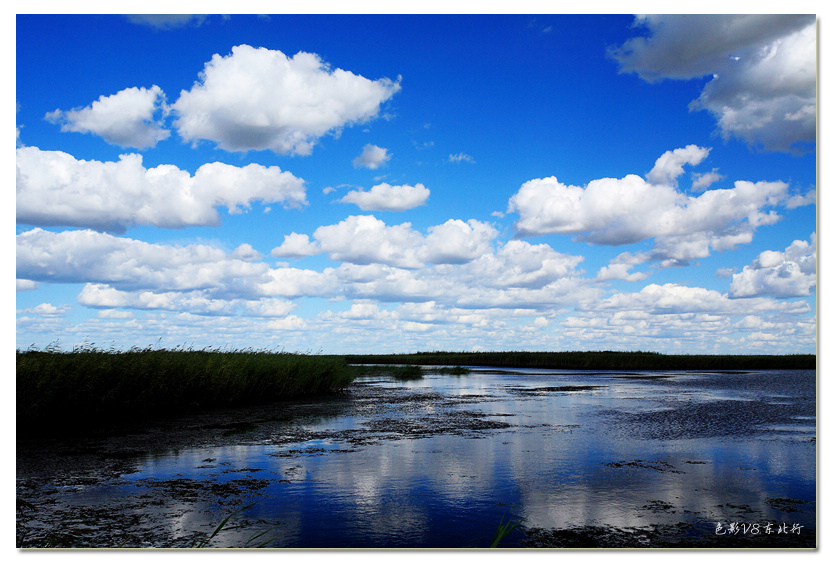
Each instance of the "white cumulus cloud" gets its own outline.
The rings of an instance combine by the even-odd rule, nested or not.
[[[293,233],[285,238],[281,245],[272,250],[272,255],[280,257],[291,257],[306,256],[320,252],[327,253],[332,260],[359,265],[383,264],[406,269],[422,268],[427,264],[458,264],[471,261],[490,251],[492,241],[499,233],[489,224],[472,219],[466,222],[452,219],[441,225],[430,227],[426,236],[413,228],[410,222],[390,226],[372,215],[350,216],[337,224],[318,227],[315,231],[313,243],[306,235]]]
[[[726,295],[698,288],[669,284],[665,285],[651,285],[634,294],[617,294],[577,309],[567,318],[559,322],[560,338],[574,347],[584,346],[605,347],[615,350],[649,350],[656,348],[684,354],[694,351],[704,354],[727,353],[735,350],[769,352],[770,348],[786,351],[815,349],[815,323],[808,317],[811,307],[804,301],[789,303],[767,298],[729,299]]]
[[[693,173],[692,191],[702,191],[708,189],[713,184],[723,179],[723,175],[719,174],[716,169],[715,169],[707,173]]]
[[[652,184],[659,184],[676,185],[677,178],[684,173],[683,166],[687,164],[697,165],[708,156],[710,149],[699,147],[695,145],[689,145],[687,147],[665,152],[656,162],[654,167],[646,176],[646,180]]]
[[[356,204],[362,211],[405,211],[425,204],[431,192],[423,184],[394,186],[387,183],[383,183],[372,187],[369,191],[359,190],[352,190],[342,197],[339,202]]]
[[[16,292],[25,291],[37,290],[40,286],[38,283],[31,280],[21,279],[18,278],[16,281]]]
[[[491,242],[499,233],[489,224],[472,219],[467,222],[455,219],[451,219],[440,225],[430,227],[422,250],[419,254],[424,262],[436,264],[456,264],[465,263],[475,259],[490,251],[491,247]]]
[[[694,198],[672,186],[684,163],[698,162],[705,152],[691,145],[687,154],[670,152],[663,155],[648,176],[662,182],[653,183],[633,174],[620,179],[608,178],[593,180],[584,187],[566,185],[554,177],[535,179],[524,183],[518,192],[510,198],[508,211],[520,214],[516,226],[519,235],[574,234],[577,240],[601,245],[617,245],[630,244],[653,238],[655,242],[650,260],[663,260],[667,264],[708,256],[710,249],[719,251],[750,242],[757,227],[774,223],[780,218],[772,208],[787,203],[788,185],[782,182],[758,182],[736,181],[731,189],[709,190]]]
[[[143,310],[187,311],[189,314],[222,316],[231,315],[243,315],[253,317],[284,317],[295,307],[291,302],[271,298],[249,299],[234,298],[230,299],[209,297],[205,291],[198,290],[182,292],[123,291],[104,284],[86,284],[77,298],[81,305],[98,308],[126,308]]]
[[[258,290],[263,296],[300,297],[323,297],[333,299],[341,297],[340,281],[334,269],[328,268],[321,272],[308,269],[289,268],[270,269],[265,281],[258,285]]]
[[[26,314],[41,317],[64,317],[71,308],[67,305],[55,306],[49,303],[42,303],[34,307],[18,311],[18,313]]]
[[[230,151],[267,150],[282,154],[308,155],[319,138],[330,132],[336,133],[345,126],[365,122],[377,116],[381,105],[400,89],[400,82],[387,79],[371,80],[342,69],[333,70],[316,54],[301,52],[290,58],[278,50],[238,45],[225,57],[216,54],[205,65],[198,82],[188,91],[182,91],[172,108],[177,117],[175,124],[181,137],[189,141],[209,140]]]
[[[763,296],[782,298],[809,296],[815,289],[817,284],[816,263],[816,236],[814,232],[810,242],[799,240],[795,241],[783,251],[764,251],[749,265],[745,266],[741,272],[733,274],[729,292],[730,297],[741,298]]]
[[[629,272],[636,265],[631,263],[620,261],[612,261],[609,265],[601,267],[597,274],[596,281],[603,282],[614,280],[621,280],[629,282],[635,282],[643,280],[647,278],[649,274],[642,272]]]
[[[285,237],[283,243],[271,251],[272,256],[283,258],[298,258],[315,255],[322,252],[318,243],[311,243],[308,235],[293,232]]]
[[[238,258],[217,248],[206,245],[175,246],[149,243],[89,230],[75,230],[56,233],[36,228],[16,236],[17,276],[23,279],[54,283],[89,283],[107,285],[117,290],[128,291],[145,290],[157,293],[202,290],[210,292],[212,297],[236,296],[255,292],[256,285],[267,281],[267,264]]]
[[[226,207],[232,213],[238,213],[255,201],[266,203],[281,203],[287,207],[299,207],[307,203],[305,181],[275,166],[267,167],[256,164],[239,167],[216,162],[203,165],[193,175],[170,164],[148,169],[143,167],[141,154],[122,154],[117,162],[109,162],[77,160],[69,154],[58,151],[43,151],[35,147],[17,148],[17,222],[30,225],[87,227],[121,233],[132,225],[151,225],[159,227],[176,227],[219,224],[218,206]]]
[[[723,138],[737,137],[748,143],[779,151],[798,150],[800,146],[813,144],[816,140],[817,31],[815,15],[650,15],[638,17],[637,24],[648,29],[648,35],[632,38],[610,51],[619,63],[621,72],[635,73],[651,83],[664,79],[682,80],[702,77],[710,79],[699,98],[690,105],[694,109],[703,109],[714,115]]]
[[[372,144],[368,144],[364,146],[361,154],[353,160],[354,168],[363,167],[374,170],[386,164],[391,157],[386,148],[382,148]]]
[[[369,299],[384,302],[433,302],[465,310],[478,309],[484,310],[503,309],[516,315],[536,315],[552,306],[567,306],[596,299],[601,292],[585,283],[576,269],[583,257],[560,254],[544,244],[532,245],[524,241],[511,241],[499,249],[490,248],[486,253],[468,262],[442,263],[407,269],[379,263],[361,265],[345,262],[331,272],[340,280],[340,290],[346,299]]]
[[[423,235],[412,228],[410,222],[397,225],[387,225],[381,220],[370,216],[351,216],[335,225],[321,226],[315,230],[314,236],[322,251],[328,254],[332,260],[361,264],[381,263],[407,268],[418,268],[424,265],[418,256],[419,249],[423,244]]]
[[[546,244],[535,245],[519,240],[511,240],[496,251],[486,254],[464,266],[461,274],[468,284],[502,289],[507,288],[542,288],[557,280],[576,276],[576,267],[583,261],[583,257],[559,253]]]
[[[806,302],[784,303],[764,298],[757,298],[750,300],[736,300],[718,291],[672,283],[666,284],[651,284],[636,293],[617,293],[589,307],[597,310],[625,312],[629,313],[639,311],[651,315],[703,313],[709,315],[725,315],[742,317],[748,314],[773,313],[802,313],[810,310]]]
[[[112,96],[102,96],[89,106],[65,111],[57,110],[46,114],[46,119],[61,126],[61,131],[92,133],[100,136],[109,143],[125,147],[132,147],[143,149],[156,146],[158,142],[168,138],[171,133],[163,127],[161,119],[154,119],[157,114],[166,115],[168,109],[165,102],[165,95],[158,86],[153,85],[150,89],[133,87],[122,90]]]

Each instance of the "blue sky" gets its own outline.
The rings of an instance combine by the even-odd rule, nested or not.
[[[816,17],[772,16],[539,15],[245,15],[166,18],[81,15],[16,16],[16,347],[59,345],[65,350],[88,342],[102,348],[194,346],[341,353],[440,350],[648,350],[669,353],[814,353],[816,349]]]

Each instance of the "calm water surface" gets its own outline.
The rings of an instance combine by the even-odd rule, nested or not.
[[[451,376],[428,372],[422,381],[400,382],[380,377],[359,379],[348,393],[329,400],[332,408],[320,413],[299,409],[289,417],[261,418],[243,426],[212,428],[216,440],[203,437],[195,445],[122,454],[129,467],[90,479],[85,469],[116,447],[99,442],[91,462],[65,463],[62,470],[37,471],[38,465],[18,467],[18,498],[32,505],[31,518],[22,525],[29,538],[43,540],[48,529],[99,509],[107,513],[88,523],[91,544],[112,542],[130,533],[135,546],[183,546],[209,533],[229,513],[254,502],[232,518],[242,526],[221,531],[210,546],[243,546],[254,533],[270,528],[273,547],[335,548],[344,547],[488,547],[501,518],[524,521],[500,546],[524,546],[534,531],[563,531],[596,527],[634,529],[683,524],[691,537],[714,536],[732,523],[815,528],[816,474],[816,371],[618,373],[539,370],[499,370],[473,367],[469,376]],[[83,545],[83,531],[72,529],[72,542]],[[18,458],[37,457],[36,448],[29,454],[18,446]],[[116,439],[121,448],[131,441],[130,435]],[[43,507],[44,495],[54,503]]]

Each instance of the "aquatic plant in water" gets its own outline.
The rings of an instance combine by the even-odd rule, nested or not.
[[[514,530],[518,526],[525,520],[523,519],[513,523],[511,519],[504,525],[504,515],[499,524],[495,535],[491,543],[490,548],[496,548],[504,537]]]
[[[239,527],[229,527],[227,524],[232,518],[241,512],[253,507],[257,503],[255,502],[238,509],[227,516],[223,519],[210,535],[198,542],[194,542],[192,548],[206,548],[214,537],[216,537],[221,531]],[[263,548],[278,538],[278,534],[262,540],[262,538],[275,529],[267,529],[254,534],[243,544],[243,548]],[[252,544],[255,540],[258,544]]]

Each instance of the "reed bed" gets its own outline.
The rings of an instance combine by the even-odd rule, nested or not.
[[[77,349],[71,352],[41,351],[17,351],[17,415],[18,435],[45,430],[64,429],[129,422],[149,416],[172,414],[208,408],[247,405],[339,391],[353,381],[355,373],[342,358],[262,351],[174,350],[135,349],[124,352],[103,351],[94,349]]]
[[[353,366],[359,376],[383,376],[398,380],[418,380],[424,378],[424,371],[420,366],[409,364],[403,365],[363,365]]]

